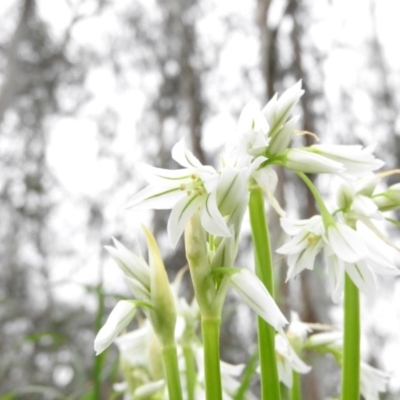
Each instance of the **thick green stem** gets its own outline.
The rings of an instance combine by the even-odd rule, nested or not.
[[[186,384],[187,394],[187,400],[195,400],[196,371],[195,359],[192,347],[188,344],[182,344],[182,348],[185,361]]]
[[[164,346],[162,352],[165,374],[167,382],[169,397],[171,399],[183,400],[181,387],[179,370],[178,365],[177,350],[175,345]]]
[[[294,371],[293,372],[293,384],[290,390],[290,400],[301,400],[302,397],[301,392],[301,381],[300,374]]]
[[[222,390],[220,366],[220,353],[219,346],[220,324],[221,323],[220,319],[202,319],[201,323],[204,348],[204,361],[206,400],[222,400]]]
[[[342,400],[359,400],[360,396],[360,317],[359,296],[359,292],[357,287],[346,272],[345,281],[344,306],[344,333],[343,356],[342,379]]]
[[[256,269],[256,274],[264,284],[272,297],[274,292],[273,265],[269,234],[266,221],[265,213],[263,192],[259,187],[250,191],[249,209],[252,234],[254,246]],[[258,320],[258,341],[260,361],[261,379],[261,395],[263,400],[278,400],[281,398],[279,380],[275,352],[275,329],[259,317]]]

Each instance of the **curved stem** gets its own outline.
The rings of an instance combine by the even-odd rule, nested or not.
[[[180,379],[177,354],[177,350],[175,345],[169,345],[162,348],[162,354],[167,385],[168,389],[169,397],[171,399],[183,400]]]
[[[346,272],[345,281],[344,306],[344,333],[343,356],[342,379],[342,400],[359,400],[360,396],[360,322],[359,299],[359,292],[357,287]]]
[[[302,172],[297,172],[297,175],[302,179],[309,189],[313,195],[318,205],[323,221],[325,228],[328,228],[328,226],[335,223],[334,219],[330,213],[329,212],[321,196],[311,180]]]
[[[251,189],[249,204],[250,221],[252,233],[255,257],[256,273],[272,296],[274,292],[273,267],[272,257],[269,234],[265,216],[264,199],[261,188]],[[275,351],[275,329],[264,321],[262,318],[258,317],[258,341],[260,361],[261,383],[261,394],[263,400],[278,400],[281,398],[280,393],[280,388]]]
[[[202,319],[201,323],[204,348],[204,370],[205,378],[206,400],[222,400],[222,390],[220,366],[220,353],[219,346],[220,324],[221,323],[220,319]]]

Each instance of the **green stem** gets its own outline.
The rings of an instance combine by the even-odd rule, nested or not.
[[[321,196],[311,180],[302,172],[297,172],[297,175],[302,179],[309,189],[313,195],[318,205],[325,228],[327,229],[329,225],[333,224],[335,223],[334,219],[328,210]]]
[[[293,372],[293,384],[290,390],[290,400],[301,400],[302,397],[301,392],[301,381],[300,374],[294,371]]]
[[[249,389],[252,382],[253,376],[256,372],[257,367],[259,358],[258,351],[255,351],[249,360],[244,370],[240,385],[235,394],[232,400],[244,400],[246,397],[246,393]]]
[[[360,317],[359,296],[359,292],[357,287],[346,272],[345,279],[344,308],[344,333],[343,356],[342,381],[342,400],[359,400],[360,396],[360,391],[359,387],[360,381]]]
[[[265,214],[263,191],[259,188],[251,189],[249,204],[250,221],[254,246],[256,273],[272,296],[274,292],[273,265],[269,234]],[[258,317],[258,342],[260,359],[261,381],[261,394],[263,400],[280,400],[280,387],[275,352],[275,329],[264,321],[262,318]]]
[[[204,368],[205,378],[206,400],[222,400],[222,390],[220,366],[220,353],[219,346],[220,324],[221,323],[220,319],[202,319],[201,323],[204,348]]]
[[[195,400],[196,371],[195,359],[192,347],[188,344],[182,344],[182,348],[185,361],[186,384],[187,394],[187,400]]]
[[[180,379],[178,364],[177,350],[175,345],[163,346],[162,352],[165,374],[167,382],[169,397],[171,399],[183,400]]]
[[[103,364],[107,355],[107,352],[103,352],[103,353],[99,355],[94,357],[93,378],[94,383],[93,392],[94,398],[98,399],[102,399],[102,376],[101,376]],[[100,284],[96,287],[97,305],[97,310],[95,322],[95,332],[97,332],[101,329],[103,321],[104,311],[104,295],[102,283],[98,283]]]

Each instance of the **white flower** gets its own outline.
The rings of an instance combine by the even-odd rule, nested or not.
[[[340,173],[345,171],[344,165],[341,163],[328,158],[310,151],[306,148],[301,149],[299,148],[294,148],[286,151],[285,155],[282,162],[285,167],[291,170],[300,172],[311,173]]]
[[[374,368],[363,362],[361,362],[360,379],[361,383],[360,388],[361,393],[366,400],[380,400],[379,392],[385,392],[391,376],[387,373],[378,369]]]
[[[309,337],[307,341],[307,348],[312,348],[326,347],[330,348],[335,351],[337,350],[341,350],[343,346],[343,337],[342,332],[338,331],[329,331],[326,332],[315,334]]]
[[[115,339],[115,344],[117,345],[120,355],[132,366],[145,367],[148,363],[148,348],[151,341],[155,337],[149,320],[146,320],[142,327],[121,335]]]
[[[307,365],[302,361],[294,350],[290,345],[287,339],[280,334],[277,334],[275,338],[275,347],[277,354],[277,360],[278,372],[280,381],[284,383],[287,387],[291,388],[293,383],[293,371],[304,374],[304,373],[308,373],[311,369],[311,367]]]
[[[341,223],[335,223],[328,227],[323,237],[325,244],[331,248],[333,254],[342,260],[348,263],[357,263],[365,258],[368,250],[357,231]]]
[[[270,126],[270,130],[268,134],[272,141],[273,142],[281,140],[287,145],[289,144],[293,132],[284,132],[285,126],[290,125],[293,121],[286,122],[290,114],[304,92],[301,88],[301,80],[283,93],[279,99],[276,93],[262,111],[266,118]],[[285,145],[273,145],[279,152],[285,149]],[[274,155],[278,153],[270,153]]]
[[[361,360],[360,367],[360,391],[365,400],[379,400],[380,396],[379,395],[380,392],[385,392],[391,375],[387,373],[372,367]],[[341,331],[332,331],[330,332],[326,332],[313,335],[307,340],[307,348],[314,349],[318,351],[325,347],[325,352],[332,352],[335,356],[336,360],[341,363],[342,358],[341,354],[343,350],[343,336]]]
[[[114,237],[113,240],[115,247],[105,246],[106,249],[126,276],[129,284],[135,296],[144,300],[150,300],[150,268],[143,258],[137,256],[130,251],[117,240]]]
[[[287,275],[286,281],[292,278],[305,269],[313,270],[315,258],[323,246],[322,236],[324,232],[323,222],[321,216],[318,215],[306,220],[293,220],[285,218],[281,218],[281,225],[284,231],[289,235],[294,236],[291,240],[276,250],[280,254],[285,254],[289,256],[287,260],[289,268]]]
[[[333,145],[314,145],[309,147],[309,150],[315,153],[340,163],[344,166],[346,175],[364,175],[380,168],[384,165],[384,162],[376,158],[372,153],[373,148],[364,148],[360,145]]]
[[[133,397],[132,398],[136,400],[146,400],[151,398],[161,391],[166,385],[164,380],[157,380],[159,381],[155,381],[144,384],[135,389],[133,393]]]
[[[318,327],[323,326],[319,324],[315,324],[305,323],[301,321],[297,312],[291,310],[290,314],[291,318],[290,319],[290,323],[287,330],[287,336],[293,337],[296,339],[300,339],[303,343],[306,339],[308,334],[312,331],[314,327]]]
[[[136,312],[137,306],[130,301],[123,300],[118,302],[110,314],[104,326],[100,330],[97,335],[94,342],[94,348],[96,352],[96,355],[98,355],[104,351],[114,340],[117,336],[132,320]]]
[[[254,101],[247,104],[243,109],[240,115],[238,123],[238,132],[237,155],[239,157],[246,157],[247,155],[254,156],[265,154],[268,144],[268,136],[269,126],[265,117],[261,112]]]
[[[379,193],[373,196],[372,199],[379,208],[379,210],[383,211],[387,211],[394,210],[400,207],[400,182],[389,187],[385,192]]]
[[[371,219],[382,220],[383,216],[378,207],[371,198],[375,181],[374,176],[373,178],[363,179],[351,185],[349,183],[345,183],[338,189],[337,200],[338,206],[342,213],[345,214],[347,220],[361,221],[368,224]]]
[[[254,273],[247,269],[240,269],[239,272],[235,273],[230,276],[230,282],[234,288],[247,305],[269,324],[275,328],[279,332],[283,333],[282,327],[288,323],[288,322],[280,310],[264,285]]]
[[[340,299],[344,285],[345,271],[360,290],[367,295],[373,295],[375,287],[375,278],[372,271],[374,270],[383,275],[396,275],[400,272],[391,265],[386,256],[373,244],[367,246],[365,238],[357,231],[342,223],[333,223],[325,230],[320,216],[315,216],[307,220],[295,221],[288,219],[281,219],[282,227],[286,233],[293,236],[290,241],[277,250],[278,253],[287,255],[289,268],[287,278],[288,280],[305,269],[313,269],[314,261],[317,254],[323,248],[327,259],[328,273],[329,278],[333,285],[332,299],[337,303]],[[382,253],[382,266],[379,266],[379,260]]]
[[[180,141],[173,148],[172,155],[175,160],[186,168],[177,170],[169,170],[157,168],[144,164],[137,164],[138,169],[150,184],[132,198],[127,207],[137,209],[172,209],[168,223],[168,233],[172,246],[175,247],[185,228],[186,224],[192,215],[200,208],[202,224],[207,231],[217,236],[229,237],[231,233],[217,205],[217,191],[219,175],[212,166],[203,166],[193,154],[185,148],[184,142]]]

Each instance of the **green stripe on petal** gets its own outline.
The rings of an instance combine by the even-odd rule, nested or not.
[[[149,185],[134,196],[128,203],[127,208],[137,209],[137,210],[160,209],[170,209],[184,196],[186,196],[186,193],[178,187],[161,187],[158,185]]]
[[[194,193],[190,196],[186,196],[179,201],[174,207],[171,212],[168,222],[167,228],[169,237],[172,247],[175,247],[178,241],[184,230],[187,223],[192,215],[204,204],[206,199],[206,195],[199,196],[197,193]]]

